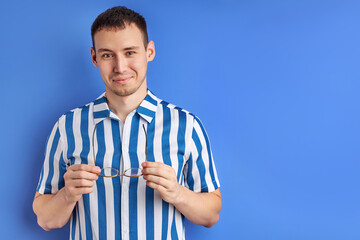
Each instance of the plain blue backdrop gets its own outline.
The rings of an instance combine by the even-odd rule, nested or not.
[[[210,137],[215,161],[221,185],[223,204],[219,222],[210,230],[187,222],[187,239],[299,240],[360,240],[359,148],[360,138],[360,94],[360,1],[338,1],[314,0],[292,1],[241,0],[177,1],[154,0],[110,1],[15,1],[0,2],[0,57],[1,131],[0,138],[2,170],[0,176],[1,195],[0,200],[0,239],[68,239],[68,228],[46,232],[37,225],[32,209],[32,202],[42,165],[46,139],[54,123],[64,112],[92,101],[105,90],[98,70],[90,62],[90,26],[98,14],[114,5],[124,5],[139,12],[147,19],[149,36],[156,44],[156,58],[148,67],[148,86],[156,95],[198,115],[204,124]]]

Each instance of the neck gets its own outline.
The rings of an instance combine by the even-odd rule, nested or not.
[[[128,96],[121,96],[117,95],[111,91],[106,90],[106,96],[108,105],[111,111],[116,114],[123,123],[125,123],[126,118],[129,113],[138,108],[141,103],[146,96],[147,94],[147,89],[146,84],[142,84],[138,90],[134,93]]]

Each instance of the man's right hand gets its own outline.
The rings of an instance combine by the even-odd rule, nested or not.
[[[75,164],[68,167],[67,171],[64,175],[65,185],[65,196],[68,203],[72,203],[77,202],[81,198],[83,194],[87,194],[92,192],[93,190],[94,181],[98,179],[98,174],[101,171],[99,167],[83,164]]]
[[[98,179],[98,173],[100,173],[100,168],[96,166],[92,166],[84,164],[77,164],[69,167],[64,175],[65,186],[56,193],[52,194],[41,194],[37,192],[34,199],[33,206],[34,211],[37,216],[39,225],[46,230],[63,227],[68,221],[72,213],[77,201],[79,201],[83,194],[91,193],[93,190],[94,181]]]

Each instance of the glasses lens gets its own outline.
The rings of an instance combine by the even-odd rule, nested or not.
[[[140,168],[129,168],[131,169],[127,169],[124,173],[124,176],[131,177],[138,177],[142,175],[142,169]]]
[[[99,174],[100,176],[107,177],[114,177],[118,175],[118,171],[116,169],[109,167],[105,167],[107,168],[103,168]]]

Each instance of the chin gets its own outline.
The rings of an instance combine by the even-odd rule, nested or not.
[[[135,88],[131,89],[125,89],[117,90],[113,91],[115,95],[122,97],[130,96],[131,95],[135,93],[140,89],[138,88],[133,89]]]
[[[126,97],[134,94],[140,91],[142,91],[142,88],[145,87],[145,92],[146,90],[146,83],[144,87],[145,79],[140,83],[142,84],[136,85],[130,86],[126,84],[122,86],[114,86],[113,88],[109,88],[110,91],[114,94],[121,97]]]

